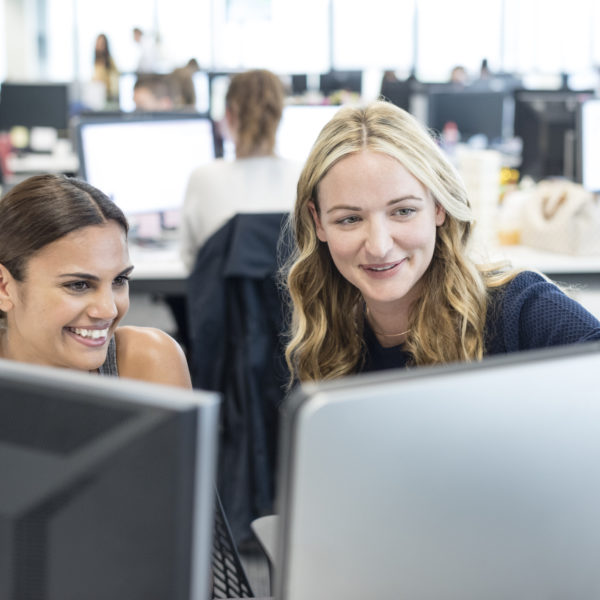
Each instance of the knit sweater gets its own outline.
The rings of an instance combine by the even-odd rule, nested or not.
[[[484,338],[485,342],[485,355],[490,355],[578,343],[593,340],[600,340],[600,321],[579,304],[564,293],[555,285],[536,273],[525,270],[504,286],[492,291],[487,313]],[[379,343],[373,331],[365,320],[365,342],[366,348],[363,372],[405,367],[410,362],[410,356],[401,345],[385,348]]]

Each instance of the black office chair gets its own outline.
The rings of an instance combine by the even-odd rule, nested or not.
[[[190,349],[190,366],[194,388],[219,391],[223,396],[219,440],[218,489],[237,545],[256,544],[249,526],[252,520],[273,512],[275,468],[278,439],[279,407],[285,395],[288,373],[285,365],[283,332],[285,328],[284,306],[277,281],[278,266],[284,257],[277,252],[283,248],[289,251],[289,246],[279,244],[280,232],[288,214],[272,213],[268,214],[238,214],[211,237],[199,251],[195,265],[188,279],[188,314]]]
[[[215,517],[213,541],[212,568],[213,583],[212,588],[212,599],[236,598],[255,598],[238,553],[219,497],[216,493]]]

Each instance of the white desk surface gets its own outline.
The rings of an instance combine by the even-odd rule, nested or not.
[[[592,256],[573,256],[542,251],[523,246],[508,246],[490,245],[487,250],[489,260],[507,259],[516,267],[525,267],[541,271],[550,277],[554,274],[591,275],[597,275],[600,285],[600,255]],[[155,247],[151,246],[141,246],[135,243],[130,242],[130,255],[135,268],[132,274],[132,279],[186,279],[187,271],[180,257],[177,241],[170,241],[164,246]]]

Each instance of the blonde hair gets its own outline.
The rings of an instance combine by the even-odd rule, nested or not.
[[[231,80],[226,97],[226,106],[231,112],[235,119],[236,133],[236,156],[243,157],[258,155],[268,155],[274,153],[277,128],[281,119],[284,103],[284,90],[282,82],[274,73],[263,69],[257,69],[235,75]]]
[[[309,206],[311,201],[319,211],[318,185],[331,168],[344,157],[367,149],[394,157],[428,189],[434,199],[446,212],[445,222],[438,227],[433,258],[422,280],[423,293],[419,302],[414,305],[409,316],[410,332],[405,344],[414,365],[481,359],[484,352],[484,331],[489,287],[499,285],[514,275],[477,267],[467,256],[466,248],[471,229],[472,213],[463,182],[427,130],[408,113],[388,102],[376,101],[363,108],[349,107],[340,109],[319,134],[298,181],[296,205],[289,224],[295,238],[296,248],[285,269],[292,310],[289,341],[285,356],[293,377],[302,381],[336,378],[359,370],[364,352],[363,336],[364,302],[360,292],[341,275],[333,263],[326,243],[319,241]]]

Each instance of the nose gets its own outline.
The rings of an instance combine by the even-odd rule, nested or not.
[[[370,256],[371,256],[375,259],[382,259],[386,257],[388,253],[392,248],[393,244],[393,238],[388,223],[382,219],[374,219],[369,225],[365,242],[365,248]]]
[[[118,310],[114,292],[112,288],[108,290],[100,289],[94,295],[88,309],[89,316],[96,319],[108,320],[112,320],[116,318],[118,314]]]

